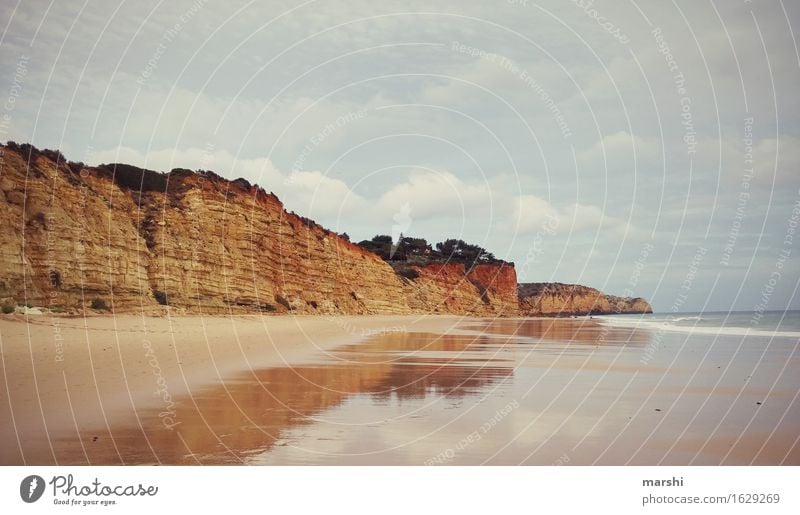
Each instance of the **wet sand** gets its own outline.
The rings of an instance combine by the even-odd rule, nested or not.
[[[52,320],[39,317],[32,323],[0,321],[3,360],[2,463],[54,464],[198,464],[528,464],[532,465],[621,464],[800,464],[800,378],[796,339],[672,334],[655,336],[648,330],[604,327],[592,320],[486,320],[451,317],[268,317],[143,319],[138,317],[59,319],[64,359],[60,362]]]
[[[338,346],[359,341],[384,332],[424,330],[446,331],[460,320],[456,317],[407,317],[385,316],[364,317],[260,316],[212,317],[186,316],[175,317],[105,316],[81,318],[43,316],[0,316],[0,407],[1,464],[34,464],[178,462],[159,458],[158,451],[142,438],[125,451],[119,448],[130,428],[143,434],[152,429],[182,438],[175,428],[186,425],[176,418],[177,409],[206,387],[224,387],[250,371],[288,366],[325,353]],[[105,449],[96,459],[95,447]]]

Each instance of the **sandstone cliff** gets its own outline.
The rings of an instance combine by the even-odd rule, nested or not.
[[[159,313],[167,309],[201,313],[253,312],[338,313],[449,313],[483,315],[518,314],[514,265],[479,265],[469,270],[458,264],[436,264],[415,268],[417,277],[402,277],[385,261],[307,219],[286,211],[277,197],[244,180],[228,181],[211,172],[195,172],[177,169],[165,174],[124,165],[87,167],[79,163],[67,163],[59,153],[21,145],[0,146],[0,212],[4,225],[0,238],[0,302],[5,305],[28,304],[75,312],[91,307]]]
[[[408,299],[409,306],[417,311],[471,315],[519,315],[516,291],[516,272],[512,264],[479,264],[466,271],[464,263],[433,263],[423,267],[411,266],[417,273],[418,277],[407,282],[410,292]]]
[[[648,302],[641,298],[619,297],[605,294],[596,289],[579,285],[556,283],[521,283],[518,288],[519,304],[521,314],[527,316],[564,316],[598,314],[645,313],[651,313],[652,309]]]

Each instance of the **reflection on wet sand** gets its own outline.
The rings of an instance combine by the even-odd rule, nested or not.
[[[124,464],[143,463],[191,464],[196,463],[240,463],[251,455],[264,452],[272,447],[286,429],[312,423],[323,410],[340,404],[353,395],[368,395],[375,401],[420,399],[430,396],[457,398],[476,393],[493,381],[510,376],[513,372],[510,362],[481,358],[472,351],[483,338],[474,336],[435,335],[424,333],[395,333],[375,338],[368,343],[344,347],[326,358],[327,364],[257,370],[234,379],[221,386],[196,392],[176,404],[173,418],[177,425],[167,429],[157,413],[141,416],[142,428],[115,428],[112,434],[93,433],[84,435],[83,446],[73,440],[56,441],[56,453],[60,463]]]
[[[177,424],[167,429],[158,410],[139,413],[140,425],[117,425],[110,431],[82,430],[80,439],[52,433],[53,454],[59,463],[272,464],[665,464],[800,464],[800,448],[795,444],[800,418],[798,364],[793,339],[749,339],[744,342],[730,337],[661,335],[654,347],[654,334],[648,330],[604,327],[592,320],[500,320],[466,320],[453,334],[439,335],[421,332],[382,334],[365,342],[344,346],[305,361],[305,365],[252,370],[176,400],[170,419]],[[48,441],[31,442],[31,446],[48,449]]]
[[[554,340],[560,342],[566,342],[599,345],[644,345],[650,341],[650,334],[646,331],[600,325],[595,319],[583,317],[581,318],[545,318],[520,320],[499,318],[486,321],[480,321],[464,326],[477,328],[488,333],[522,337],[537,340]]]

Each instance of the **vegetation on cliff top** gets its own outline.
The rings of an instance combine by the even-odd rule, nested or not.
[[[377,235],[370,240],[363,240],[357,244],[367,250],[390,262],[406,262],[412,264],[424,265],[430,263],[448,262],[463,263],[468,265],[483,264],[502,264],[506,262],[497,258],[490,252],[480,246],[468,243],[460,239],[448,239],[433,246],[423,238],[405,236],[401,233],[396,243],[390,235]]]

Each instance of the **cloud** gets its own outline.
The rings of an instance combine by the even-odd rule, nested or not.
[[[606,173],[623,173],[627,174],[627,170],[635,171],[640,168],[649,169],[660,162],[661,150],[661,142],[654,138],[646,138],[641,136],[633,135],[626,131],[618,131],[607,135],[587,149],[579,153],[579,163],[583,166],[591,166],[602,170]]]
[[[410,2],[398,3],[338,0],[304,5],[287,1],[205,3],[159,51],[165,33],[194,3],[146,1],[137,3],[106,3],[82,10],[68,3],[55,3],[46,14],[34,1],[0,7],[9,22],[0,50],[0,64],[13,71],[24,54],[27,71],[5,126],[5,138],[61,150],[71,159],[95,163],[119,161],[161,170],[177,167],[212,169],[228,178],[244,177],[278,194],[288,207],[332,228],[371,235],[398,226],[430,238],[462,234],[515,261],[523,261],[530,241],[551,216],[559,219],[558,235],[547,235],[547,251],[531,270],[544,275],[556,269],[563,279],[583,272],[582,250],[592,245],[592,269],[605,278],[623,240],[642,240],[651,233],[673,246],[703,242],[708,236],[729,234],[745,182],[744,120],[753,117],[753,177],[747,184],[748,200],[738,248],[778,249],[782,245],[783,221],[766,218],[792,209],[800,183],[800,100],[794,91],[800,78],[792,30],[800,12],[795,5],[728,3],[680,5],[644,0],[635,9],[606,2],[592,7],[631,38],[621,44],[574,2]],[[696,154],[687,153],[682,99],[689,99]],[[769,260],[742,269],[739,285],[769,271]],[[656,276],[680,275],[683,265],[670,263],[661,255]],[[136,82],[158,50],[160,57],[145,85]],[[652,32],[657,25],[674,61],[669,63]],[[356,111],[367,114],[340,126],[336,120]],[[657,295],[666,299],[676,294],[667,283]],[[0,94],[10,96],[11,77]]]
[[[302,214],[307,214],[318,221],[334,224],[337,228],[340,224],[341,218],[351,219],[369,212],[370,206],[366,199],[353,191],[344,181],[326,176],[318,171],[294,171],[289,174],[284,183],[278,188],[284,195],[285,205],[290,206]]]
[[[438,172],[434,170],[416,170],[411,173],[406,181],[392,187],[380,196],[378,203],[383,211],[397,212],[405,205],[411,205],[415,217],[420,218],[445,217],[455,217],[462,218],[471,211],[477,209],[491,213],[493,207],[494,197],[490,188],[485,184],[468,184],[449,172]]]
[[[160,171],[166,171],[176,168],[203,169],[211,170],[228,179],[244,178],[277,194],[289,210],[296,211],[303,215],[333,221],[342,214],[351,216],[367,207],[365,199],[351,190],[343,181],[326,176],[318,171],[294,171],[289,173],[281,172],[269,158],[238,159],[225,150],[191,148],[186,150],[166,149],[144,153],[125,147],[116,149],[98,152],[93,155],[94,163],[122,162]]]
[[[502,187],[503,183],[469,183],[451,172],[425,168],[413,169],[400,181],[367,197],[357,192],[343,180],[328,176],[319,171],[282,171],[268,158],[238,159],[225,150],[191,148],[186,150],[166,149],[144,153],[125,147],[94,153],[93,164],[122,162],[165,172],[174,168],[209,169],[231,180],[241,177],[277,194],[288,209],[310,217],[331,228],[347,228],[349,224],[361,226],[367,219],[379,229],[374,232],[385,232],[396,223],[399,212],[407,218],[405,232],[419,230],[425,222],[447,222],[450,227],[489,228],[494,226],[510,238],[524,237],[537,231],[549,220],[558,220],[563,231],[575,234],[607,230],[611,234],[624,236],[632,230],[629,224],[604,213],[602,209],[595,205],[572,204],[557,207],[536,195],[511,193]]]
[[[562,216],[570,230],[574,232],[586,231],[597,232],[602,232],[606,235],[616,235],[622,237],[638,237],[643,234],[638,230],[629,222],[622,219],[607,215],[600,207],[593,205],[587,205],[575,204],[563,209]]]
[[[511,229],[520,234],[533,233],[541,229],[547,221],[560,219],[560,215],[556,209],[547,201],[539,197],[532,195],[519,195],[513,204],[514,208],[513,220],[515,225]]]

